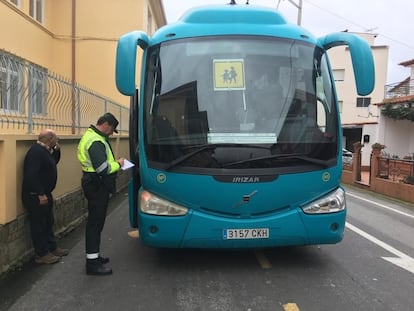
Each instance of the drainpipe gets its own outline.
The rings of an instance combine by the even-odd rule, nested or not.
[[[72,114],[72,134],[75,134],[76,111],[76,87],[75,89],[76,83],[76,0],[72,0],[72,48],[71,57],[72,57],[71,61],[72,67],[71,71],[72,91],[71,99],[72,101],[72,108],[71,106]]]

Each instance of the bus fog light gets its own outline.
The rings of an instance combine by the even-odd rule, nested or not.
[[[316,214],[333,213],[341,211],[346,208],[345,193],[340,187],[337,190],[309,204],[302,207],[302,210],[307,214]]]
[[[187,208],[181,206],[163,199],[155,195],[154,195],[147,191],[142,191],[140,194],[140,208],[143,213],[155,215],[170,216],[179,216],[187,214],[188,210]]]

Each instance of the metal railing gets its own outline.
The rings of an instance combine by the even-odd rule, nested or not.
[[[397,83],[386,85],[385,86],[385,94],[384,99],[388,99],[407,96],[412,95],[414,95],[414,80],[411,80],[407,79],[407,80]]]
[[[397,159],[384,157],[380,157],[378,163],[379,167],[378,168],[378,177],[392,180],[392,181],[409,183],[413,183],[414,173],[414,160]]]
[[[112,112],[119,121],[118,130],[122,133],[127,133],[129,126],[129,108],[113,101],[63,77],[7,52],[0,50],[0,133],[34,133],[43,128],[52,128],[57,131],[66,133],[79,134],[91,124],[95,124],[98,117],[106,112]]]

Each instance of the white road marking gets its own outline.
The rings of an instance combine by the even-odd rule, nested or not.
[[[368,203],[376,205],[383,208],[399,214],[409,217],[414,219],[414,215],[403,212],[393,208],[391,208],[387,206],[376,202],[371,200],[366,199],[356,195],[352,194],[348,192],[346,192],[346,196],[347,195],[360,199],[360,200],[368,202]]]
[[[382,257],[383,259],[400,267],[414,274],[414,258],[411,257],[389,245],[364,231],[358,228],[347,222],[346,223],[346,227],[351,230],[370,241],[381,247],[387,251],[395,255],[397,257]]]

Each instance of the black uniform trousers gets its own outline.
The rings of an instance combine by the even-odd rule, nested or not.
[[[39,200],[37,194],[22,194],[22,200],[24,205],[27,210],[30,224],[31,238],[35,253],[37,256],[41,257],[52,251],[56,250],[57,246],[56,237],[55,237],[53,228],[54,224],[53,199],[52,194],[46,194],[48,198],[48,203],[43,205],[39,205]]]
[[[103,183],[98,175],[94,173],[84,173],[82,180],[82,186],[85,196],[88,201],[88,217],[86,225],[85,242],[85,246],[86,254],[99,254],[100,251],[101,235],[105,222],[106,218],[109,201],[110,193]]]

